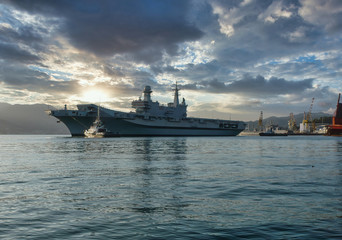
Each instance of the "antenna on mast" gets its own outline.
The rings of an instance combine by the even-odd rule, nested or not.
[[[177,81],[176,82],[176,88],[173,90],[175,91],[174,96],[174,103],[173,101],[174,107],[177,107],[179,104],[179,91]]]

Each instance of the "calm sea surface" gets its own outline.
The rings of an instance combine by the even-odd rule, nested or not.
[[[261,137],[253,136],[223,137],[177,137],[89,139],[64,136],[32,136],[0,135],[0,239],[245,239],[342,239],[342,138],[318,136]]]

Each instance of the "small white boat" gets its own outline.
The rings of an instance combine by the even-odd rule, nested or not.
[[[100,111],[98,106],[98,114],[96,119],[93,123],[90,128],[84,131],[84,135],[89,138],[94,138],[109,137],[113,136],[112,132],[111,132],[108,130],[100,119]]]

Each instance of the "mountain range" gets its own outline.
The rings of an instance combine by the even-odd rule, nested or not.
[[[51,106],[43,104],[25,105],[13,105],[5,103],[0,103],[0,134],[69,134],[69,132],[65,125],[61,123],[57,123],[57,119],[46,114],[45,110],[53,109]]]
[[[57,119],[48,115],[45,111],[54,108],[44,104],[22,105],[13,105],[5,103],[0,103],[0,134],[70,134],[66,126],[62,123],[57,123]],[[275,116],[263,119],[264,126],[266,124],[276,124],[283,129],[287,129],[288,126],[289,116],[283,117],[273,117]],[[251,130],[258,127],[258,120],[246,122]],[[322,113],[312,113],[312,119],[317,119],[326,116],[331,117],[330,115]],[[294,115],[297,125],[302,122],[303,118],[303,114]]]

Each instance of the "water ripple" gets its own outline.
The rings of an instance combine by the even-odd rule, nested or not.
[[[192,239],[338,239],[342,234],[342,154],[342,139],[329,137],[292,137],[275,139],[254,137],[218,138],[132,138],[90,139],[53,136],[0,136],[0,239]]]

